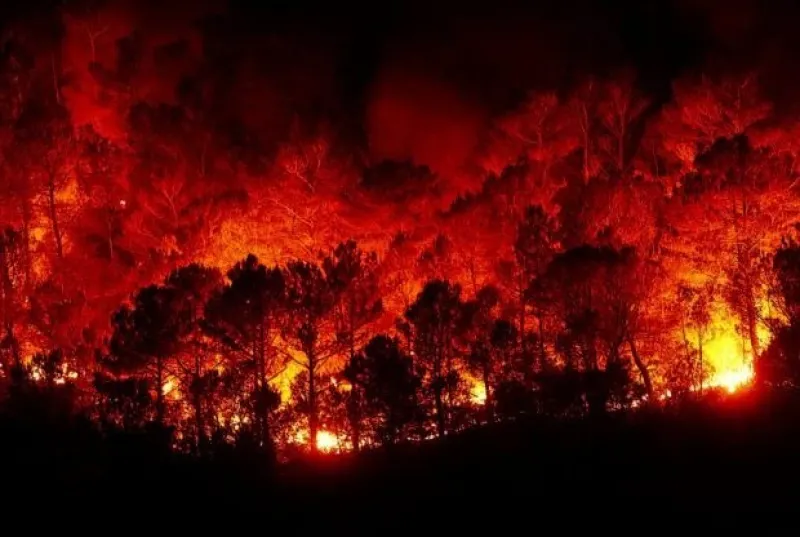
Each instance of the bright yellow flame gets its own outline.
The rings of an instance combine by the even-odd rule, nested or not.
[[[468,395],[465,395],[469,403],[480,406],[486,404],[487,394],[483,381],[474,376],[470,373],[466,371],[462,373],[465,381],[468,387]]]
[[[731,393],[751,383],[754,377],[753,360],[753,353],[748,340],[736,331],[736,321],[725,312],[718,312],[714,322],[713,331],[714,337],[703,345],[703,363],[710,365],[710,377],[704,381],[704,386],[718,388],[722,388]],[[770,333],[766,326],[760,323],[757,327],[757,337],[762,350],[770,340]]]
[[[480,382],[477,382],[472,385],[470,392],[470,399],[472,403],[479,405],[485,405],[487,398],[487,393],[484,384]]]
[[[322,452],[331,452],[338,449],[339,445],[338,440],[335,435],[327,431],[323,430],[317,433],[316,444],[318,450]]]
[[[733,393],[738,389],[750,383],[754,376],[752,364],[745,364],[738,368],[727,370],[714,374],[710,380],[709,385],[715,387],[720,387],[726,389],[729,393]]]
[[[738,388],[752,380],[753,373],[751,352],[743,344],[742,339],[731,326],[730,331],[725,331],[704,345],[704,361],[712,366],[711,377],[704,382],[705,387],[721,387],[732,393]]]

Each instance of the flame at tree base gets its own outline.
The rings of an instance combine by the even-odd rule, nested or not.
[[[328,431],[323,430],[318,432],[316,440],[316,445],[317,449],[321,452],[330,452],[338,450],[340,445],[338,440],[336,436]]]
[[[317,432],[315,444],[318,452],[325,453],[330,453],[344,451],[348,450],[348,446],[343,445],[343,444],[335,434],[323,429]],[[299,445],[308,445],[309,432],[305,428],[298,431],[294,436],[294,442]]]
[[[741,335],[737,329],[737,322],[725,308],[718,308],[711,329],[713,336],[702,345],[702,364],[703,381],[694,387],[693,391],[709,388],[716,388],[723,389],[729,393],[733,393],[751,384],[755,377],[754,364],[754,355],[749,341]],[[771,334],[765,323],[759,323],[757,327],[757,334],[758,344],[762,349],[766,347],[771,339]],[[765,302],[759,305],[763,318],[769,318],[769,307]]]
[[[708,382],[708,386],[714,388],[723,388],[729,393],[733,393],[742,388],[750,384],[754,378],[754,372],[752,363],[746,363],[737,368],[725,370],[714,374]]]

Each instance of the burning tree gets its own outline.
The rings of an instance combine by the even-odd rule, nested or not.
[[[44,371],[43,382],[77,383],[106,419],[133,426],[151,420],[174,424],[196,452],[212,438],[239,439],[258,449],[307,429],[312,450],[319,440],[357,448],[374,440],[393,443],[409,436],[418,422],[440,436],[479,420],[480,402],[491,420],[537,412],[561,416],[605,411],[723,386],[733,390],[748,379],[753,360],[766,383],[792,384],[794,316],[791,284],[795,245],[780,246],[800,216],[797,163],[800,152],[800,122],[790,107],[770,105],[753,75],[676,79],[670,97],[651,91],[630,71],[575,76],[576,83],[498,89],[505,97],[479,110],[462,149],[436,139],[436,121],[461,134],[458,118],[400,107],[387,126],[360,124],[361,115],[320,79],[336,61],[315,63],[312,83],[295,37],[241,39],[230,31],[238,19],[227,14],[166,32],[133,3],[69,2],[35,25],[22,16],[4,33],[0,53],[0,343],[4,378],[14,368]],[[385,139],[408,127],[437,142],[422,152],[416,139],[384,153]],[[105,368],[90,387],[94,350]],[[441,165],[452,152],[466,155],[452,168]],[[776,314],[769,287],[780,290]],[[467,383],[486,400],[464,394]]]

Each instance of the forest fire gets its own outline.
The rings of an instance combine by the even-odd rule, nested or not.
[[[325,430],[318,431],[315,443],[316,450],[322,453],[331,453],[344,451],[348,451],[352,448],[344,445],[335,434]],[[309,444],[309,435],[308,430],[302,429],[295,434],[293,440],[296,445],[303,446]]]
[[[486,405],[487,395],[486,388],[484,385],[474,381],[470,389],[470,401],[478,405]]]
[[[323,430],[318,433],[316,441],[316,445],[318,450],[322,452],[331,452],[338,449],[340,445],[338,440],[332,433]]]
[[[753,367],[749,364],[745,364],[738,368],[715,374],[709,381],[709,386],[717,386],[725,388],[729,393],[733,393],[742,387],[752,382],[754,376]]]
[[[426,74],[388,68],[354,97],[335,103],[343,90],[325,77],[326,54],[288,34],[267,41],[253,34],[251,50],[222,30],[242,23],[236,10],[197,14],[203,25],[176,25],[174,32],[149,30],[150,8],[112,1],[63,6],[52,12],[53,36],[23,18],[13,23],[0,54],[0,360],[2,393],[26,381],[38,389],[75,388],[74,403],[102,428],[145,430],[153,424],[176,433],[178,449],[202,455],[216,442],[330,453],[437,437],[532,413],[564,420],[703,396],[709,388],[734,393],[760,376],[785,386],[799,300],[794,290],[800,199],[798,113],[780,101],[755,70],[709,76],[673,75],[657,91],[633,69],[586,71],[569,83],[515,79],[496,103],[473,103],[503,90],[460,92]],[[285,64],[273,58],[297,50]]]
[[[707,350],[712,371],[708,379],[703,383],[708,388],[718,387],[723,388],[731,393],[748,384],[753,380],[754,373],[753,369],[752,356],[749,352],[743,353],[744,344],[741,337],[735,334],[725,333],[708,343]]]

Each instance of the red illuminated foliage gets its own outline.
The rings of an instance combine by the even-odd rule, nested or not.
[[[770,384],[796,384],[792,353],[796,314],[792,286],[795,246],[780,247],[798,219],[798,117],[767,102],[756,75],[678,79],[669,97],[650,94],[631,71],[577,78],[572,86],[510,92],[508,101],[490,111],[427,75],[382,72],[362,115],[334,104],[337,67],[298,36],[232,38],[233,14],[217,14],[193,26],[182,15],[118,2],[69,2],[47,22],[63,29],[45,39],[37,25],[21,25],[0,51],[0,352],[4,384],[13,369],[40,383],[79,385],[81,402],[104,427],[143,428],[151,421],[174,429],[173,446],[205,455],[218,444],[238,443],[263,452],[299,444],[326,451],[442,436],[474,424],[535,413],[561,417],[609,412],[686,397],[720,387],[735,391],[756,372]],[[314,79],[303,59],[319,71]]]

